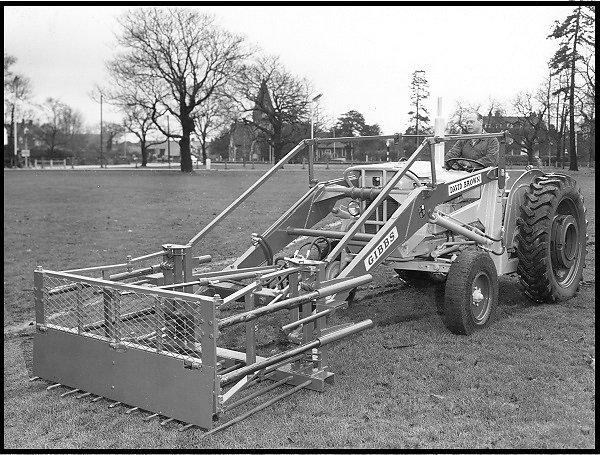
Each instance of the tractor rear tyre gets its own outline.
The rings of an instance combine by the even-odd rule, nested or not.
[[[586,251],[586,210],[583,203],[583,198],[575,180],[568,176],[557,174],[547,174],[534,178],[520,208],[520,217],[517,221],[518,231],[516,238],[517,242],[518,265],[517,271],[526,294],[529,298],[538,303],[546,302],[553,303],[566,300],[576,295],[582,278]]]
[[[498,278],[496,268],[488,253],[476,248],[466,248],[451,265],[448,273],[445,290],[443,322],[452,333],[463,335],[469,335],[475,330],[481,329],[488,325],[493,318],[497,306],[498,296]]]

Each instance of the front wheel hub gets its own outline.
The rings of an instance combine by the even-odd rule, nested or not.
[[[490,308],[490,299],[491,285],[489,277],[484,273],[479,273],[474,279],[471,291],[471,312],[476,323],[477,324],[481,324],[486,322]]]
[[[578,252],[578,248],[579,230],[575,218],[571,215],[557,215],[554,219],[552,225],[551,241],[553,245],[552,252],[557,264],[568,269],[574,265]]]

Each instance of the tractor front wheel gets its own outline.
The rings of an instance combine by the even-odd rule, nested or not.
[[[583,198],[575,180],[568,176],[559,174],[548,174],[534,178],[520,208],[520,217],[517,221],[518,226],[517,241],[518,266],[517,271],[527,296],[536,302],[557,302],[571,298],[577,293],[582,277],[586,251],[586,222]]]
[[[466,248],[451,265],[448,274],[445,288],[443,321],[447,328],[454,334],[469,335],[475,330],[481,329],[489,324],[494,315],[498,299],[498,278],[496,268],[488,253],[476,248]]]

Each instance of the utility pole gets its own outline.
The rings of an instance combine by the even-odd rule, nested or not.
[[[102,92],[100,95],[100,166],[102,169],[103,165],[103,128],[102,109],[102,100],[103,102],[102,96]]]
[[[311,120],[310,127],[310,133],[311,145],[308,158],[309,166],[309,186],[313,186],[313,165],[315,156],[314,155],[314,124],[315,108],[315,104],[322,95],[322,93],[320,93],[311,99],[310,120]]]
[[[17,143],[17,133],[18,135],[17,121],[13,121],[13,129],[14,127],[13,136],[14,140],[13,159],[13,167],[17,167],[18,163],[17,154],[18,154]]]
[[[333,146],[333,157],[335,160],[336,156],[336,146],[335,141],[334,139]],[[333,137],[335,140],[335,125],[332,129],[333,133]]]

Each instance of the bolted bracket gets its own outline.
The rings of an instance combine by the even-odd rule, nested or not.
[[[189,360],[185,359],[183,363],[184,364],[184,368],[189,369],[201,369],[202,367],[202,363]]]

